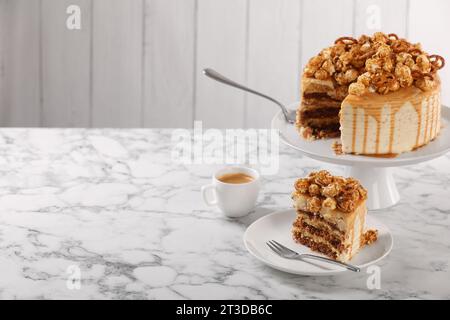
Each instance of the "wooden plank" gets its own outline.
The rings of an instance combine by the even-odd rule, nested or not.
[[[136,127],[142,125],[141,117],[142,105],[142,73],[143,39],[143,1],[106,0],[94,0],[93,5],[93,57],[92,64],[93,68],[92,81],[92,127]]]
[[[398,0],[394,1],[390,0],[357,0],[355,10],[355,24],[354,28],[356,37],[362,34],[366,34],[370,35],[378,31],[382,31],[386,33],[395,33],[402,37],[406,37],[407,13],[407,0]]]
[[[0,122],[2,126],[40,126],[40,108],[41,104],[40,77],[40,2],[37,0],[5,0],[2,8],[3,26],[2,39],[4,56],[2,73],[4,82],[2,86],[3,92]]]
[[[144,73],[144,125],[150,127],[191,127],[193,122],[193,107],[195,78],[194,77],[196,10],[195,0],[146,0],[145,38]]]
[[[197,45],[196,50],[197,54],[196,65],[196,96],[195,119],[202,120],[205,127],[229,128],[243,127],[245,110],[244,109],[245,102],[244,93],[236,89],[228,87],[205,77],[201,72],[202,68],[210,67],[222,73],[226,76],[238,82],[245,83],[246,57],[246,28],[247,2],[239,0],[198,0]]]
[[[90,69],[91,63],[90,58],[91,30],[91,0],[42,0],[42,50],[43,104],[42,125],[50,127],[88,127],[90,123]],[[81,8],[81,30],[69,30],[66,26],[66,20],[69,16],[66,12],[67,6],[76,5]]]
[[[409,22],[408,29],[409,39],[414,42],[420,42],[424,50],[430,54],[438,54],[450,61],[450,44],[448,40],[448,30],[450,30],[450,20],[447,15],[450,11],[450,1],[433,0],[427,1],[411,0],[409,8]],[[444,68],[439,71],[442,87],[442,93],[441,100],[443,105],[450,106],[450,68],[448,64]]]
[[[247,78],[248,86],[274,97],[284,103],[291,103],[298,99],[299,91],[298,74],[300,70],[299,62],[300,14],[300,2],[296,0],[283,0],[279,1],[265,0],[250,0],[249,9],[249,32]],[[246,127],[270,128],[270,122],[275,113],[280,109],[273,103],[250,94],[247,94]]]
[[[323,0],[319,1],[313,0],[303,0],[302,19],[301,29],[302,29],[301,55],[302,67],[306,64],[310,58],[318,53],[324,48],[332,45],[337,38],[347,35],[351,36],[353,33],[353,0],[344,0],[340,1],[330,0]]]

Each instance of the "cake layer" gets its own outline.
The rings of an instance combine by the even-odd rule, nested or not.
[[[307,140],[322,139],[331,138],[335,138],[340,136],[339,125],[335,126],[330,126],[326,128],[320,128],[312,126],[300,126],[299,129],[300,134],[303,138]]]
[[[370,93],[360,96],[350,95],[343,101],[340,121],[341,125],[341,131],[342,149],[344,153],[387,155],[398,154],[416,149],[434,139],[439,133],[441,124],[440,119],[441,104],[440,99],[440,86],[438,82],[433,90],[425,92],[415,87],[410,87],[385,95]]]
[[[340,110],[341,105],[341,101],[334,100],[329,98],[303,98],[302,101],[301,109],[304,110],[314,110],[316,109],[325,107],[330,108],[334,108]]]
[[[327,221],[318,215],[304,211],[297,210],[297,218],[296,222],[301,224],[304,222],[316,228],[324,230],[330,234],[334,235],[337,238],[345,238],[345,232],[339,229],[336,224]]]
[[[303,96],[303,101],[311,99],[323,100],[324,99],[330,99],[330,96],[325,92],[311,92],[307,93],[304,93]]]
[[[334,82],[330,80],[321,80],[302,77],[302,102],[298,109],[296,125],[300,133],[304,138],[309,140],[316,139],[340,137],[340,132],[339,113],[341,106],[341,102],[343,98],[341,90],[336,87]]]
[[[339,129],[340,125],[339,121],[339,117],[335,117],[331,118],[327,118],[323,119],[319,118],[311,118],[303,120],[302,123],[303,126],[307,126],[315,128],[328,129],[333,130],[334,128],[337,132]]]
[[[302,109],[300,112],[300,120],[303,120],[311,118],[317,118],[321,119],[331,117],[338,117],[340,109],[338,109],[330,107],[316,107],[318,108],[310,109]]]
[[[330,96],[333,96],[333,92],[335,91],[335,87],[333,81],[329,80],[321,80],[317,79],[309,78],[303,76],[301,82],[302,89],[303,95],[312,94],[325,93]]]
[[[334,237],[328,233],[325,229],[318,229],[311,226],[300,223],[294,223],[292,231],[294,239],[295,240],[309,247],[313,250],[318,251],[340,261],[346,262],[354,256],[364,244],[364,224],[365,212],[356,215],[352,225],[346,231],[343,239]]]
[[[310,248],[311,248],[311,250],[319,252],[333,259],[338,260],[339,254],[336,250],[333,249],[333,247],[325,243],[318,242],[304,235],[300,232],[294,231],[293,234],[294,241],[295,241]]]
[[[329,233],[327,229],[322,229],[319,227],[315,227],[301,220],[295,220],[292,230],[295,232],[300,232],[305,235],[311,238],[315,238],[322,242],[327,243],[339,252],[343,251],[345,248],[345,238],[342,236],[336,237],[333,233]]]

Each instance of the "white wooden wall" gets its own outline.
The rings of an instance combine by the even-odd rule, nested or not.
[[[0,126],[84,127],[191,127],[194,120],[203,120],[204,127],[267,127],[277,108],[271,103],[217,83],[203,76],[201,70],[206,67],[213,67],[230,78],[273,96],[286,103],[297,100],[299,95],[299,78],[302,67],[310,57],[342,35],[357,35],[376,31],[368,20],[375,10],[380,12],[381,30],[407,36],[414,41],[421,41],[429,53],[438,53],[450,60],[450,44],[447,33],[450,28],[450,1],[443,0],[218,0],[0,0]],[[81,6],[82,29],[74,31],[65,27],[67,6],[73,4]],[[443,101],[450,106],[450,65],[441,72],[444,84]]]

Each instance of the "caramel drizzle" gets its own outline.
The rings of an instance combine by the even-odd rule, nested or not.
[[[432,137],[433,139],[436,135],[437,119],[437,99],[434,95],[433,100],[433,118],[432,133]]]
[[[431,126],[434,126],[434,133],[437,134],[437,128],[439,115],[435,113],[439,111],[437,97],[439,95],[440,81],[438,80],[434,90],[425,93],[419,89],[412,87],[407,88],[402,92],[399,91],[392,93],[393,98],[390,104],[390,123],[389,152],[385,155],[395,155],[392,151],[394,139],[395,119],[397,113],[405,104],[407,100],[405,98],[411,97],[409,101],[413,106],[416,111],[418,118],[418,122],[415,148],[419,147],[427,142],[428,137],[432,135],[432,131]],[[380,103],[385,103],[385,101],[378,103],[379,95],[375,94],[368,94],[364,96],[355,96],[349,95],[345,100],[353,107],[353,120],[352,153],[356,153],[356,108],[354,106],[360,105],[364,112],[365,119],[363,153],[367,152],[368,118],[369,115],[375,118],[377,125],[377,130],[375,144],[375,151],[378,155],[380,151],[381,127],[381,120]],[[434,114],[429,111],[431,98],[434,98],[433,110]],[[424,140],[421,139],[422,121],[424,121]],[[421,106],[425,103],[424,107]]]
[[[395,110],[391,109],[390,116],[390,128],[389,145],[388,153],[390,154],[392,153],[393,141],[394,138],[395,116],[398,111],[399,110]]]
[[[437,114],[436,118],[435,131],[436,131],[435,133],[436,137],[439,133],[440,129],[440,120],[441,116],[440,112],[441,110],[441,106],[440,95],[438,95],[434,98],[436,98],[436,110]]]
[[[366,152],[366,146],[368,130],[368,116],[365,112],[364,117],[364,133],[363,148],[362,153],[365,154]]]
[[[374,102],[375,98],[379,100],[380,96],[376,94],[368,94],[368,95],[360,97],[349,95],[346,99],[348,103],[353,107],[353,125],[352,152],[355,153],[356,118],[356,110],[353,106],[362,104],[366,116],[369,115],[373,116],[377,122],[376,153],[380,153],[381,119],[381,114],[379,110],[380,103]],[[414,107],[419,118],[418,132],[415,140],[419,143],[422,117],[425,116],[425,133],[424,142],[425,144],[427,139],[429,130],[431,136],[431,128],[429,128],[430,117],[429,110],[429,103],[426,103],[426,111],[424,114],[422,111],[421,105],[424,100],[428,101],[430,97],[435,95],[437,90],[439,93],[440,83],[439,80],[434,90],[427,92],[426,96],[420,99],[416,96],[410,99],[410,102]],[[392,152],[394,135],[395,117],[397,113],[405,103],[405,100],[401,97],[407,97],[414,94],[411,90],[417,91],[421,95],[425,94],[419,89],[410,87],[401,93],[400,90],[391,94],[399,97],[397,102],[394,98],[390,104],[390,123],[389,150],[388,154],[393,154]]]
[[[380,137],[381,126],[381,122],[380,119],[376,119],[377,125],[376,143],[375,149],[376,147],[376,152],[378,155],[379,151]]]
[[[352,152],[355,152],[356,136],[356,108],[354,107],[352,107],[353,117],[353,126],[352,143]]]
[[[428,98],[426,103],[425,118],[424,138],[423,143],[425,143],[427,142],[428,130],[429,114],[430,114],[429,110],[430,106],[429,101],[430,98]]]
[[[422,114],[422,109],[420,104],[419,109],[416,108],[416,111],[418,115],[418,129],[416,139],[415,148],[419,146],[419,141],[421,128]]]

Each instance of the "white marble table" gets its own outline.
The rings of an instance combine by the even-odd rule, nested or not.
[[[381,263],[381,289],[369,290],[366,285],[368,274],[364,271],[359,274],[348,273],[332,277],[299,277],[275,271],[257,261],[245,251],[242,238],[246,226],[257,218],[271,211],[290,206],[290,194],[294,180],[313,169],[326,168],[341,174],[342,168],[328,166],[302,157],[296,152],[281,146],[280,174],[266,177],[256,212],[240,220],[229,220],[204,205],[199,194],[200,186],[209,182],[213,167],[176,165],[170,162],[171,143],[169,130],[1,129],[0,138],[0,298],[89,298],[110,299],[221,298],[225,299],[254,298],[268,299],[367,298],[450,298],[450,155],[419,165],[397,169],[395,174],[402,197],[401,203],[391,209],[375,213],[394,232],[394,248],[390,256]],[[77,281],[68,283],[68,279],[76,279],[80,275],[81,287],[77,289]]]

